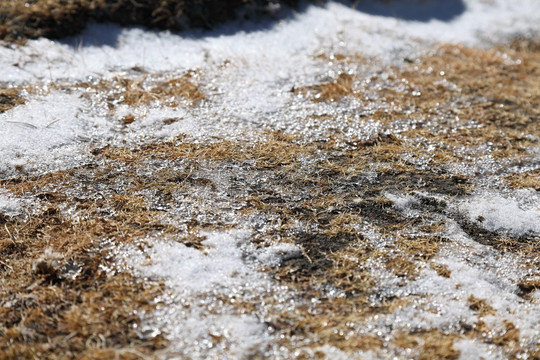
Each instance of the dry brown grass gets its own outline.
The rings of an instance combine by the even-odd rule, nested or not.
[[[484,299],[479,299],[471,295],[472,296],[469,296],[468,300],[470,304],[470,309],[474,311],[477,315],[478,317],[482,317],[487,315],[491,315],[495,314],[495,310],[489,305],[488,305]]]
[[[138,335],[140,320],[138,311],[152,309],[151,302],[161,293],[162,287],[159,283],[148,282],[123,272],[108,273],[107,268],[111,268],[109,253],[113,244],[125,243],[152,233],[168,234],[179,233],[174,228],[162,225],[157,219],[156,212],[151,211],[137,194],[112,194],[95,198],[82,196],[71,199],[63,194],[74,189],[74,184],[91,171],[96,181],[88,180],[79,185],[91,187],[109,182],[109,188],[119,178],[111,175],[110,169],[97,171],[82,168],[23,180],[4,182],[3,186],[16,194],[32,194],[45,203],[47,208],[39,214],[26,218],[0,217],[0,245],[2,281],[0,311],[0,357],[4,359],[29,358],[91,358],[116,357],[124,359],[147,358],[155,351],[166,344],[162,336],[147,339]],[[58,208],[64,205],[73,206],[77,213],[77,220],[64,216]],[[178,239],[196,247],[200,239],[183,235]]]
[[[520,290],[520,295],[526,298],[530,299],[534,292],[540,289],[540,279],[536,278],[537,279],[523,279],[518,285],[518,286]]]
[[[537,191],[540,191],[540,169],[533,170],[524,172],[517,174],[512,174],[506,177],[505,178],[505,182],[508,183],[509,187],[514,188],[520,189],[525,188],[531,188]]]
[[[24,99],[20,95],[20,90],[16,88],[0,89],[0,113],[8,110],[18,105],[21,105],[25,103]]]
[[[318,102],[327,101],[334,102],[346,96],[355,94],[353,84],[354,78],[351,74],[341,73],[335,80],[315,85],[301,87],[293,89],[294,93],[309,95],[313,97],[313,100]]]
[[[430,268],[431,268],[436,271],[438,275],[442,277],[449,278],[451,274],[451,272],[446,265],[442,264],[430,263]]]
[[[507,161],[513,163],[530,162],[533,156],[531,149],[538,146],[540,134],[540,86],[538,80],[540,76],[540,53],[538,49],[538,40],[518,40],[509,46],[486,50],[475,49],[445,44],[429,55],[385,72],[385,77],[373,76],[367,79],[354,75],[341,74],[336,80],[319,84],[299,87],[294,90],[304,93],[314,101],[333,101],[347,97],[365,98],[365,94],[378,93],[377,101],[388,104],[389,108],[374,111],[369,118],[388,125],[404,119],[416,122],[415,128],[402,133],[405,143],[402,149],[421,158],[431,159],[431,167],[442,166],[446,164],[460,164],[476,161],[456,152],[460,147],[466,146],[473,150],[481,145],[491,144],[490,155],[498,161]],[[537,188],[540,181],[535,172],[531,175],[521,174],[521,186],[519,179],[511,182],[512,186]],[[425,145],[419,146],[420,139],[435,145],[435,149],[425,150]],[[475,126],[463,127],[465,121],[472,121]]]
[[[86,221],[74,222],[63,217],[58,209],[51,205],[43,214],[24,220],[3,220],[0,232],[0,244],[2,284],[0,292],[0,357],[4,359],[37,358],[88,358],[117,357],[123,359],[145,359],[154,351],[164,346],[166,342],[160,337],[145,340],[137,335],[140,320],[136,311],[151,308],[150,301],[162,292],[159,284],[146,282],[124,273],[107,274],[104,267],[110,266],[107,260],[107,250],[103,248],[98,239],[114,235],[114,230],[106,220],[93,217]]]
[[[270,315],[269,325],[280,333],[301,339],[311,334],[317,341],[309,346],[329,344],[345,351],[384,349],[387,334],[393,337],[393,344],[403,349],[415,349],[422,358],[456,359],[459,355],[453,345],[457,339],[469,337],[501,348],[509,354],[534,352],[519,345],[519,330],[509,323],[504,333],[493,333],[485,323],[446,333],[439,329],[406,332],[399,328],[390,334],[363,333],[356,331],[370,316],[390,314],[415,299],[389,296],[373,303],[380,290],[371,268],[375,263],[404,282],[412,280],[428,265],[442,277],[451,277],[448,267],[432,262],[445,240],[440,215],[454,219],[472,239],[531,260],[539,257],[538,240],[531,237],[508,237],[479,228],[451,210],[445,202],[428,194],[455,199],[470,194],[476,185],[474,176],[447,170],[447,163],[475,162],[475,158],[466,158],[462,150],[492,143],[487,154],[510,165],[531,164],[531,148],[538,145],[538,56],[533,44],[516,47],[493,50],[480,50],[445,46],[430,56],[396,70],[388,82],[378,79],[384,101],[415,109],[416,118],[435,117],[436,127],[420,125],[397,136],[382,136],[367,142],[342,142],[338,135],[327,141],[308,141],[300,136],[270,132],[256,142],[226,141],[195,143],[183,137],[133,148],[110,146],[93,150],[91,165],[32,178],[21,177],[2,182],[1,186],[14,194],[40,199],[46,210],[30,218],[0,217],[0,277],[1,281],[0,338],[4,357],[87,357],[145,357],[164,344],[162,338],[140,339],[132,325],[139,322],[133,311],[141,308],[151,310],[148,302],[162,290],[159,284],[144,283],[122,272],[108,276],[100,266],[110,266],[105,239],[117,245],[153,234],[174,238],[188,246],[203,249],[198,230],[232,227],[218,215],[231,210],[227,204],[196,208],[176,219],[177,225],[163,225],[164,211],[152,208],[153,201],[171,209],[187,204],[209,203],[223,191],[234,204],[241,204],[234,213],[242,218],[264,213],[271,221],[254,238],[257,247],[278,241],[302,245],[303,255],[266,270],[279,282],[295,289],[299,306]],[[110,92],[110,104],[124,102],[133,106],[170,99],[196,101],[204,97],[192,77],[151,81],[143,78],[77,85],[98,92]],[[329,102],[356,96],[354,78],[342,78],[333,83],[297,90]],[[404,216],[384,194],[417,194],[422,216]],[[496,174],[514,187],[539,187],[536,170],[514,177],[503,170]],[[470,297],[469,306],[480,317],[495,312],[484,300]],[[367,224],[387,242],[380,248],[357,229]],[[519,285],[525,301],[538,286],[535,279],[525,279]],[[407,116],[397,111],[374,115],[377,120],[387,124]],[[455,116],[476,122],[479,127],[453,129]],[[227,176],[227,189],[213,182],[208,172],[220,171]],[[403,158],[405,154],[430,159],[427,169]],[[402,92],[388,91],[404,78],[409,86]],[[455,84],[460,91],[439,84],[442,77]],[[75,218],[65,216],[62,209],[74,209]],[[76,278],[69,277],[72,268],[81,269]],[[243,303],[245,309],[257,309],[257,304]],[[372,179],[362,176],[369,171],[377,173]],[[329,288],[343,295],[328,296]],[[493,91],[500,82],[504,91]],[[311,306],[312,297],[319,301]]]
[[[175,107],[179,105],[178,101],[183,99],[195,102],[206,99],[205,98],[194,78],[193,74],[189,73],[185,75],[171,79],[155,80],[146,75],[142,75],[133,79],[122,77],[117,77],[111,80],[101,80],[96,83],[55,84],[54,87],[58,89],[66,89],[77,88],[84,89],[87,94],[101,95],[106,97],[107,103],[110,109],[114,108],[117,104],[124,104],[135,107],[143,105],[148,105],[152,103],[159,103],[171,107]]]
[[[135,24],[164,29],[180,30],[187,26],[204,27],[208,28],[223,22],[236,18],[239,12],[243,10],[245,16],[268,13],[268,0],[228,0],[224,1],[208,0],[188,0],[179,2],[175,0],[139,0],[135,1],[125,0],[110,1],[102,0],[0,0],[0,40],[15,41],[23,41],[28,38],[36,38],[41,36],[53,38],[59,38],[69,36],[81,31],[89,20],[116,22],[123,25]],[[298,1],[292,0],[280,0],[281,4],[295,5]]]
[[[418,355],[418,359],[428,360],[429,359],[441,359],[450,360],[459,358],[460,352],[453,347],[454,341],[460,338],[460,336],[453,334],[445,334],[438,330],[432,330],[433,331],[410,332],[412,333],[399,332],[394,335],[394,343],[401,348],[406,349],[420,350],[420,354]]]

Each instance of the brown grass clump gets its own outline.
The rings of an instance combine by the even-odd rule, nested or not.
[[[139,0],[135,1],[125,0],[112,1],[100,0],[0,0],[0,40],[15,41],[21,41],[27,38],[36,38],[42,36],[52,38],[60,38],[75,34],[82,30],[89,20],[116,22],[122,25],[143,25],[162,29],[181,30],[187,26],[202,27],[208,28],[235,18],[242,12],[246,16],[271,12],[268,6],[271,2],[267,0],[229,0],[225,1],[207,0],[188,0],[179,2],[174,0]],[[293,0],[280,0],[279,4],[294,5],[298,2]]]
[[[469,295],[468,301],[470,304],[470,309],[474,311],[478,315],[476,316],[482,317],[487,315],[491,315],[495,314],[495,310],[489,305],[486,303],[485,299],[479,299],[471,295],[470,297]]]
[[[355,93],[353,85],[354,78],[352,75],[345,73],[340,73],[336,80],[320,84],[309,86],[305,86],[293,89],[293,92],[303,94],[311,94],[316,102],[326,101],[334,102],[345,96],[353,95]]]
[[[0,358],[5,359],[34,358],[84,358],[117,357],[123,359],[146,359],[153,351],[164,346],[165,342],[161,337],[146,339],[139,336],[138,327],[140,320],[136,312],[144,308],[151,309],[150,301],[160,293],[161,285],[142,281],[124,273],[107,274],[107,250],[102,248],[97,239],[108,235],[111,230],[103,219],[92,218],[88,220],[75,223],[63,217],[57,208],[51,206],[42,214],[27,220],[15,219],[3,223],[0,232],[0,252],[2,260],[0,267],[2,285],[0,294]]]
[[[530,299],[534,293],[536,291],[540,290],[540,279],[536,278],[538,279],[525,279],[518,284],[518,286],[520,290],[520,295],[526,298]]]
[[[0,113],[8,110],[18,105],[21,105],[25,103],[24,99],[20,95],[18,88],[10,88],[8,89],[0,89]]]
[[[444,243],[446,240],[438,236],[416,236],[418,237],[402,238],[397,242],[398,247],[408,253],[410,257],[414,259],[429,260],[435,256],[438,252],[440,244]]]
[[[430,268],[431,268],[436,271],[438,275],[442,277],[449,278],[451,274],[451,272],[446,265],[442,264],[430,263]]]
[[[537,191],[540,191],[540,169],[532,170],[517,174],[512,174],[506,177],[505,176],[505,180],[508,184],[510,188],[531,188]]]
[[[78,88],[86,90],[86,96],[94,95],[99,95],[104,96],[109,108],[112,109],[118,104],[126,104],[134,107],[144,105],[148,105],[154,102],[160,103],[166,106],[175,107],[179,105],[178,102],[183,99],[192,102],[204,100],[205,96],[196,82],[195,75],[188,73],[184,75],[170,79],[155,80],[145,75],[132,79],[121,77],[117,77],[111,80],[101,80],[96,83],[87,83],[89,82],[70,84],[56,84],[55,88],[62,89]]]
[[[404,349],[419,349],[420,352],[418,358],[423,360],[434,359],[440,359],[451,360],[459,358],[460,352],[453,347],[454,341],[460,338],[459,336],[454,334],[445,334],[438,330],[433,330],[429,331],[423,331],[415,333],[411,333],[399,332],[394,335],[394,343],[398,346]]]

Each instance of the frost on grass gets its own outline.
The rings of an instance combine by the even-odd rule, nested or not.
[[[16,88],[8,88],[6,89],[0,88],[0,113],[8,110],[18,105],[24,104],[24,98],[22,98],[18,89]]]
[[[98,217],[105,227],[95,232],[115,230],[106,237],[127,246],[117,253],[123,268],[132,269],[149,283],[163,281],[163,293],[152,300],[152,307],[141,313],[143,321],[135,328],[139,338],[155,340],[159,335],[167,338],[171,345],[158,353],[165,357],[193,353],[202,358],[232,355],[279,357],[342,352],[352,357],[418,356],[422,355],[458,357],[454,343],[463,337],[481,344],[498,343],[488,354],[531,354],[535,338],[535,321],[527,321],[536,308],[534,238],[507,237],[474,228],[451,204],[469,196],[471,187],[458,175],[434,173],[403,163],[400,154],[405,144],[390,137],[352,147],[336,142],[304,142],[302,138],[270,132],[258,143],[222,141],[196,144],[183,137],[133,148],[106,147],[92,152],[91,164],[40,180],[44,200],[66,210],[73,222]],[[26,194],[38,191],[26,182],[6,185],[12,192]],[[486,234],[491,242],[486,245],[478,244]],[[514,321],[507,322],[510,311],[518,315]],[[513,337],[505,341],[504,332],[512,330]],[[65,198],[54,194],[58,192],[71,195]],[[507,246],[508,241],[518,241],[518,245]],[[244,227],[244,233],[233,231]]]
[[[243,357],[294,358],[395,358],[538,357],[539,242],[537,225],[539,56],[537,39],[524,39],[486,49],[455,45],[433,45],[432,41],[447,40],[487,45],[476,37],[500,31],[498,41],[515,31],[537,29],[531,0],[502,13],[503,1],[496,1],[493,12],[481,1],[467,1],[467,12],[450,22],[420,23],[373,16],[336,4],[312,8],[272,29],[200,38],[132,29],[119,30],[115,45],[77,47],[42,39],[0,48],[0,63],[11,85],[24,93],[24,105],[8,94],[10,108],[1,113],[4,171],[1,182],[9,209],[15,199],[39,199],[43,211],[33,216],[0,216],[2,288],[0,335],[7,346],[0,348],[0,357],[13,358],[26,354],[55,358],[69,351],[75,357],[183,357],[189,353],[198,358]],[[13,211],[25,213],[27,205],[21,201]],[[111,25],[96,25],[92,30],[114,29]]]

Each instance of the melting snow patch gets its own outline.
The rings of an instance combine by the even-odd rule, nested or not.
[[[0,214],[8,216],[15,216],[20,214],[22,210],[21,202],[17,199],[10,195],[4,192],[0,188]]]
[[[22,198],[10,193],[5,190],[0,188],[0,215],[8,216],[10,217],[19,216],[23,214],[30,215],[40,211],[39,202],[34,199],[30,198]]]
[[[79,96],[57,92],[31,100],[24,106],[19,106],[0,114],[0,152],[2,156],[0,160],[0,178],[4,178],[15,174],[19,171],[27,171],[34,168],[43,167],[61,168],[73,163],[78,156],[82,156],[80,149],[81,143],[87,143],[98,130],[107,124],[104,120],[88,113],[87,104]]]
[[[224,233],[203,233],[207,238],[202,243],[204,249],[200,250],[172,241],[154,241],[144,250],[134,246],[121,250],[118,255],[120,264],[134,270],[138,276],[153,279],[163,279],[167,288],[165,295],[159,301],[163,303],[156,312],[148,315],[142,333],[156,334],[163,331],[172,342],[166,353],[195,358],[221,358],[229,356],[240,359],[263,354],[271,342],[272,337],[264,323],[256,314],[249,313],[237,303],[257,299],[272,289],[272,283],[268,276],[256,270],[259,265],[280,263],[282,257],[286,257],[299,251],[295,246],[285,244],[256,251],[248,241],[249,233],[244,231],[233,231]],[[260,259],[258,263],[253,259]]]
[[[400,210],[404,215],[410,217],[419,214],[419,212],[413,209],[414,206],[420,204],[419,200],[415,196],[411,195],[404,195],[388,193],[385,193],[384,196],[393,202],[396,208]]]
[[[453,346],[460,351],[460,355],[459,360],[478,360],[476,359],[493,360],[502,359],[504,358],[504,354],[497,350],[496,346],[492,345],[487,345],[478,341],[473,340],[469,339],[461,339],[463,340],[456,341]]]
[[[529,233],[533,233],[540,234],[540,202],[538,197],[534,191],[525,191],[521,192],[516,192],[515,196],[505,196],[495,193],[485,193],[474,196],[464,201],[458,205],[459,210],[466,215],[472,221],[486,229],[492,231],[507,232],[519,236]]]
[[[474,326],[480,319],[489,327],[493,334],[505,334],[506,324],[511,322],[519,331],[521,345],[530,348],[540,343],[540,307],[538,303],[519,297],[518,282],[532,274],[530,268],[523,264],[522,257],[509,253],[501,253],[494,249],[471,240],[454,221],[448,220],[448,227],[445,236],[450,240],[431,261],[445,266],[449,271],[449,277],[442,276],[429,267],[425,267],[416,279],[405,284],[394,281],[393,277],[385,278],[383,273],[379,273],[381,292],[392,296],[411,297],[415,301],[386,316],[376,316],[364,326],[385,332],[402,329],[424,330],[437,329],[444,331],[461,331],[463,324]],[[483,357],[487,359],[500,359],[500,349],[485,345],[472,348],[473,341],[461,341],[456,348],[463,351],[461,355],[464,360]],[[485,302],[493,311],[485,314],[478,314],[472,309],[470,301],[474,298]]]
[[[280,265],[282,261],[290,259],[297,258],[302,256],[302,252],[299,246],[292,244],[281,243],[268,247],[262,249],[256,254],[257,260],[259,260],[262,264],[275,266]]]
[[[246,79],[254,77],[256,84],[292,79],[291,75],[303,72],[312,62],[304,56],[310,57],[314,52],[326,47],[355,52],[367,56],[377,56],[385,60],[397,60],[409,53],[436,42],[465,42],[471,44],[484,43],[486,38],[496,41],[518,33],[539,32],[537,0],[521,0],[518,6],[507,0],[464,0],[460,14],[451,19],[423,21],[417,20],[442,13],[462,1],[453,1],[450,7],[443,8],[448,1],[432,1],[427,4],[409,1],[402,5],[396,4],[379,6],[387,16],[377,16],[379,11],[371,5],[363,4],[356,8],[333,2],[328,3],[323,7],[311,6],[267,30],[252,29],[257,25],[250,24],[244,28],[232,25],[212,32],[195,31],[178,35],[167,32],[146,31],[139,28],[125,29],[111,24],[91,25],[85,33],[71,41],[73,45],[42,39],[29,41],[26,46],[0,47],[0,67],[5,70],[5,81],[21,82],[34,79],[51,80],[62,78],[83,79],[90,75],[102,74],[139,67],[151,72],[160,72],[219,64],[226,60],[241,64],[240,77]],[[411,15],[402,19],[393,17],[404,11]],[[275,98],[267,97],[262,101],[258,101],[257,106],[263,105]],[[260,87],[249,87],[259,93],[267,95]],[[426,11],[432,14],[419,14]]]

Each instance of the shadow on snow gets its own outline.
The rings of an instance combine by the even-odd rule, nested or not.
[[[376,16],[391,17],[408,21],[428,22],[433,20],[444,21],[450,21],[464,12],[466,8],[462,0],[364,0],[348,1],[337,1],[345,6],[350,7],[360,12]],[[305,2],[293,9],[283,7],[272,14],[262,16],[258,19],[238,20],[219,26],[212,30],[193,28],[182,32],[182,36],[194,38],[194,39],[230,35],[240,32],[253,32],[266,30],[272,28],[281,21],[294,19],[297,15],[305,12],[312,6],[324,7],[332,1],[326,1],[316,4],[310,4]],[[117,46],[124,27],[111,23],[90,23],[82,34],[66,38],[61,42],[74,47],[108,46],[113,47]]]

